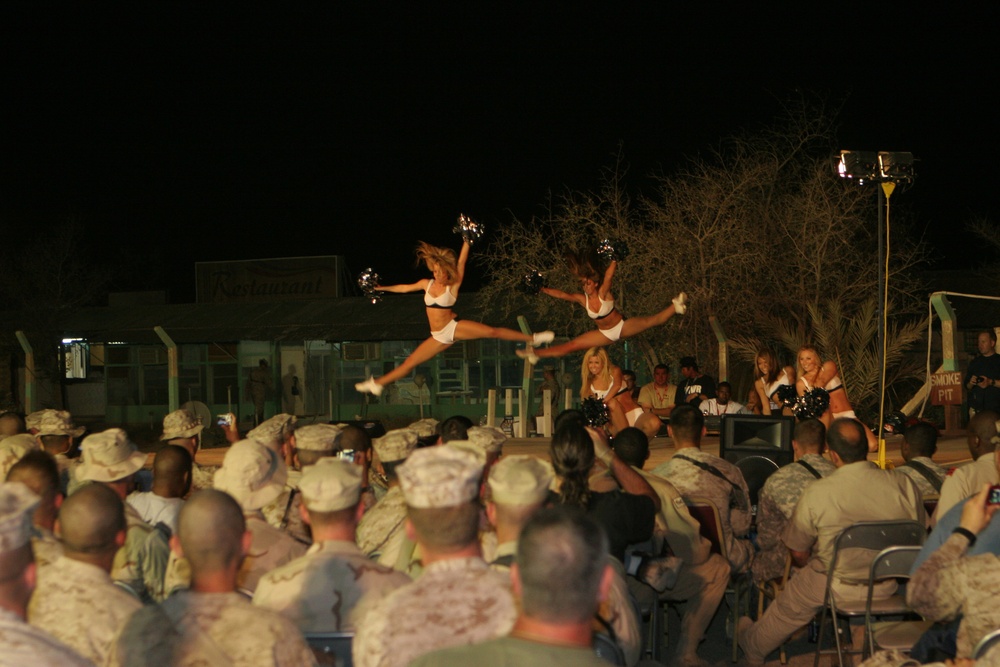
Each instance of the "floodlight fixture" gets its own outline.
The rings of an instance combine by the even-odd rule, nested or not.
[[[901,182],[912,182],[914,175],[913,167],[914,161],[913,154],[909,152],[887,152],[883,151],[878,153],[878,158],[880,178],[884,181]]]
[[[838,156],[834,156],[834,163],[835,171],[841,178],[855,180],[860,186],[879,178],[878,154],[873,151],[861,151],[841,150]]]

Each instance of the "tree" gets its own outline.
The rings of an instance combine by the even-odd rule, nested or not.
[[[831,174],[829,157],[833,143],[833,118],[824,109],[796,101],[772,127],[724,141],[677,172],[653,177],[653,191],[633,203],[624,179],[627,173],[620,154],[603,175],[598,191],[565,193],[543,216],[526,223],[516,219],[502,228],[485,257],[493,282],[484,290],[487,301],[511,311],[526,312],[563,334],[574,335],[592,326],[580,310],[541,296],[529,302],[509,289],[530,269],[546,271],[552,286],[569,291],[579,289],[559,260],[562,251],[608,237],[624,240],[632,252],[620,265],[615,280],[615,294],[626,315],[659,311],[677,291],[686,290],[692,300],[686,315],[641,336],[649,363],[664,355],[696,354],[709,369],[714,364],[717,346],[708,316],[717,317],[742,358],[750,361],[761,344],[784,348],[786,360],[805,342],[816,343],[827,356],[840,355],[852,401],[864,412],[874,403],[871,354],[876,349],[873,303],[878,277],[875,192],[847,186]],[[918,290],[911,271],[922,258],[921,249],[894,225],[890,281],[892,361],[920,336],[922,306],[913,298]],[[904,378],[910,371],[900,366],[897,374]]]

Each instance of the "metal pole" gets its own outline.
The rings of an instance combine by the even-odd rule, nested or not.
[[[25,415],[35,411],[35,386],[36,382],[35,365],[35,361],[32,347],[23,331],[17,330],[15,335],[25,354],[25,371],[24,386],[25,390],[24,403],[24,407]]]
[[[161,326],[155,326],[154,331],[160,338],[166,347],[168,356],[168,392],[169,412],[176,411],[179,407],[179,377],[177,345],[165,331]]]

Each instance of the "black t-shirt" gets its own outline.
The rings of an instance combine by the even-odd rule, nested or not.
[[[984,389],[976,386],[968,390],[967,398],[969,407],[978,412],[986,410],[1000,411],[1000,387],[991,386]],[[987,357],[980,355],[974,358],[970,363],[965,378],[966,386],[973,375],[986,377],[995,380],[1000,380],[1000,354],[995,353]]]
[[[704,394],[709,399],[716,397],[716,385],[714,379],[706,375],[701,375],[695,378],[690,378],[678,385],[675,400],[675,405],[692,405],[697,409],[701,403],[701,399],[696,401],[688,402],[688,398],[693,394],[699,395]]]
[[[649,540],[653,531],[656,511],[654,502],[647,496],[630,494],[617,490],[603,493],[591,493],[586,514],[603,526],[609,537],[611,555],[623,562],[626,547],[631,544],[639,543]]]

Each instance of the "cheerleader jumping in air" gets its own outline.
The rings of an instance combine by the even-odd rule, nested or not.
[[[575,303],[583,307],[596,326],[596,330],[585,333],[565,343],[537,350],[531,344],[524,350],[517,350],[515,354],[535,365],[540,358],[562,356],[590,348],[610,345],[618,340],[635,336],[652,327],[662,325],[675,314],[683,315],[686,310],[687,296],[682,291],[672,300],[672,304],[656,314],[626,319],[615,306],[615,301],[611,291],[611,286],[618,262],[612,258],[602,275],[598,272],[599,259],[596,251],[592,251],[588,257],[571,251],[566,253],[566,260],[572,273],[579,279],[583,294],[572,294],[542,286],[539,291],[549,296]]]
[[[416,251],[418,262],[422,261],[434,276],[409,284],[384,286],[376,285],[374,291],[397,293],[424,292],[424,300],[432,336],[419,345],[401,364],[388,374],[377,378],[371,378],[355,385],[357,391],[378,395],[382,393],[384,386],[408,375],[416,366],[429,360],[458,341],[491,338],[514,341],[521,341],[533,346],[551,342],[555,336],[551,330],[528,335],[512,329],[493,327],[477,322],[458,319],[452,309],[456,303],[470,249],[470,242],[466,237],[457,258],[453,250],[420,242]]]

